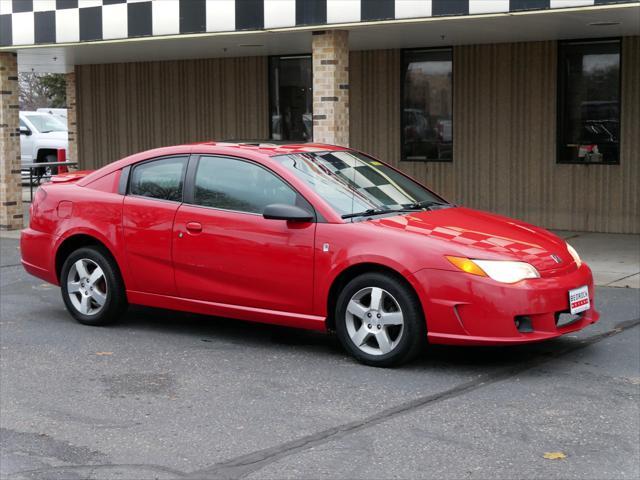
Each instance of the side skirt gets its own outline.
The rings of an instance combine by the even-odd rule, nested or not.
[[[127,295],[129,303],[147,306],[229,318],[312,330],[326,331],[326,322],[324,317],[250,307],[225,304],[204,301],[128,290]]]

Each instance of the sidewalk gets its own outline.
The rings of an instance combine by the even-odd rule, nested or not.
[[[640,235],[594,233],[582,232],[556,231],[554,232],[569,242],[578,252],[583,260],[589,264],[593,272],[596,285],[601,286],[631,288],[640,289]]]

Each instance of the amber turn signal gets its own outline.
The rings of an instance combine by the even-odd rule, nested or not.
[[[480,276],[488,276],[478,265],[468,258],[451,256],[446,256],[447,260],[464,272]]]

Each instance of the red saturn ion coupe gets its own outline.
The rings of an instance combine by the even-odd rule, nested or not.
[[[204,143],[163,148],[136,154],[94,171],[60,175],[38,189],[31,207],[30,224],[21,237],[22,263],[29,273],[61,287],[64,304],[73,317],[85,325],[104,325],[119,319],[128,303],[318,330],[335,330],[344,348],[365,364],[388,367],[412,358],[425,342],[462,345],[502,345],[540,341],[585,328],[600,318],[593,306],[593,274],[572,247],[552,233],[523,222],[454,205],[388,165],[355,150],[319,144]]]

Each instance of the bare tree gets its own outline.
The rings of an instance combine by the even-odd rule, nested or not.
[[[64,76],[59,74],[40,74],[32,72],[19,74],[19,102],[20,110],[25,111],[37,110],[37,108],[58,107],[63,107],[66,101],[65,96],[65,83]]]

